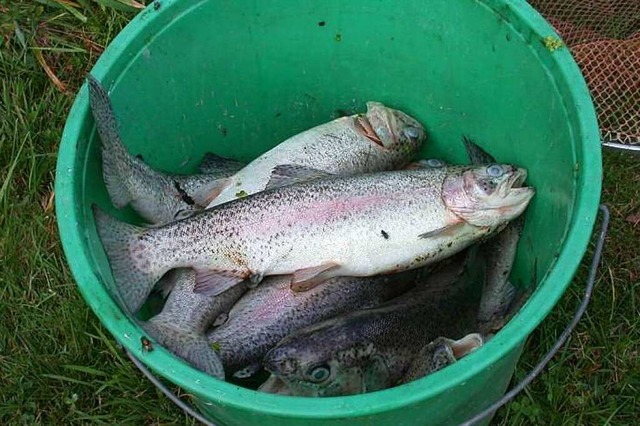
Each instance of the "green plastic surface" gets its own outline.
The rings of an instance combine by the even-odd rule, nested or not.
[[[532,277],[538,276],[538,288],[517,316],[487,345],[447,369],[407,385],[365,395],[324,399],[286,398],[256,392],[217,380],[196,370],[161,348],[143,354],[139,341],[144,332],[124,314],[109,294],[113,282],[89,207],[94,202],[124,220],[136,220],[130,209],[116,212],[110,206],[101,175],[99,141],[89,112],[87,86],[82,87],[70,112],[61,142],[56,179],[56,209],[63,247],[81,294],[110,332],[152,370],[197,396],[204,413],[223,425],[454,425],[479,411],[503,395],[527,336],[548,314],[568,286],[585,251],[596,216],[601,188],[601,155],[595,114],[584,80],[566,48],[551,52],[542,41],[545,36],[557,36],[550,26],[522,0],[406,0],[402,2],[375,0],[326,0],[321,2],[257,1],[194,1],[161,0],[138,15],[105,51],[91,73],[109,87],[125,145],[155,168],[190,173],[206,151],[248,161],[290,136],[346,112],[363,111],[366,100],[377,100],[410,113],[424,123],[431,138],[422,155],[466,162],[461,136],[472,137],[502,162],[511,162],[529,169],[529,181],[538,191],[530,207],[512,278],[520,286],[532,285]]]

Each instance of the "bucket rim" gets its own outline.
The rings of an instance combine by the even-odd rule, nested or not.
[[[150,369],[184,389],[202,398],[201,404],[231,406],[245,410],[280,416],[304,419],[370,415],[413,404],[464,384],[469,379],[522,345],[528,336],[550,312],[571,282],[587,248],[596,219],[602,183],[602,166],[599,133],[595,111],[584,78],[567,48],[548,53],[557,67],[556,84],[562,84],[569,94],[565,101],[576,105],[577,134],[574,139],[580,142],[575,156],[580,165],[580,177],[576,180],[575,199],[568,230],[556,261],[529,300],[513,319],[484,346],[446,369],[405,385],[362,395],[314,399],[301,397],[287,397],[285,405],[281,396],[262,393],[221,381],[192,367],[160,346],[152,352],[145,352],[139,342],[146,332],[121,310],[92,268],[90,254],[83,249],[86,233],[79,224],[88,223],[83,216],[88,208],[75,206],[76,191],[83,186],[74,172],[78,155],[77,142],[81,137],[83,119],[89,112],[87,82],[81,87],[66,120],[58,155],[55,186],[57,220],[62,246],[73,276],[82,295],[100,321],[118,341]],[[126,53],[130,43],[141,36],[147,26],[165,13],[172,13],[174,20],[208,0],[202,0],[191,4],[178,0],[163,0],[160,10],[150,7],[138,14],[109,45],[91,72],[95,78],[104,79],[115,62]],[[525,0],[480,0],[480,4],[492,10],[510,8],[513,16],[540,38],[557,35],[553,28]]]

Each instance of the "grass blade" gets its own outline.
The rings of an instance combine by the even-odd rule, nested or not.
[[[11,181],[14,171],[22,152],[24,146],[27,139],[27,136],[23,140],[17,153],[13,159],[11,165],[3,182],[2,187],[0,187],[0,206],[2,203],[8,188],[9,184]]]
[[[85,366],[73,365],[62,365],[62,367],[68,370],[76,371],[85,373],[96,376],[107,376],[107,374],[102,371],[98,370],[97,369]]]
[[[145,5],[134,0],[93,0],[99,4],[103,7],[110,8],[127,12],[137,12],[145,8]]]
[[[72,383],[84,385],[88,386],[92,385],[88,382],[68,377],[52,374],[45,373],[40,376],[45,377],[53,379]]]

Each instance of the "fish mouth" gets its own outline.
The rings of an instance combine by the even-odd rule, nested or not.
[[[373,129],[368,119],[364,116],[357,116],[354,121],[355,129],[361,134],[379,146],[384,148],[384,144],[380,138]]]
[[[521,197],[526,198],[530,194],[534,192],[534,188],[523,186],[528,174],[526,169],[518,168],[512,166],[512,173],[500,188],[499,187],[498,193],[501,198],[513,197],[517,198]]]
[[[291,395],[291,392],[287,385],[283,380],[276,376],[272,374],[257,390],[261,392],[283,395]]]
[[[507,185],[508,189],[513,189],[522,188],[525,180],[526,180],[528,174],[526,169],[517,168],[509,179]]]
[[[456,360],[458,360],[463,357],[483,346],[484,340],[480,334],[475,333],[465,336],[459,340],[453,341],[449,341],[450,347],[454,356]]]

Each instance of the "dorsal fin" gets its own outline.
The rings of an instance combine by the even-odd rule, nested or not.
[[[269,182],[266,186],[265,190],[309,181],[322,178],[333,177],[336,175],[320,170],[304,166],[286,164],[288,165],[279,165],[273,168]]]

